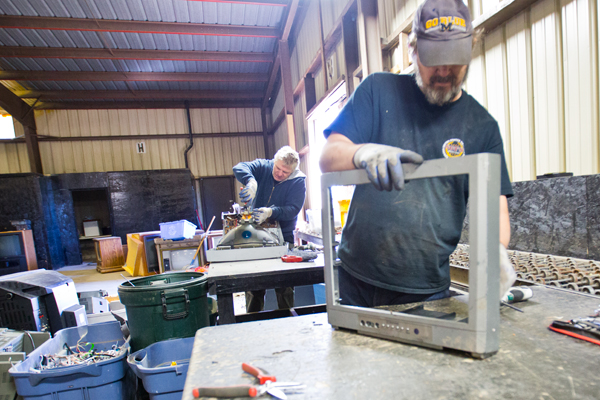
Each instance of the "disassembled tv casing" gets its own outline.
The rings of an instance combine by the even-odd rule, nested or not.
[[[500,155],[483,153],[458,158],[429,160],[417,167],[412,164],[403,164],[405,179],[410,180],[459,175],[468,175],[469,195],[468,203],[469,215],[469,238],[470,258],[468,308],[468,320],[464,322],[440,319],[379,309],[350,306],[340,304],[336,256],[336,249],[331,190],[332,186],[371,184],[364,169],[322,174],[321,181],[323,205],[322,214],[327,310],[329,323],[334,327],[353,330],[359,333],[434,348],[448,348],[467,352],[476,358],[485,358],[497,352],[499,347],[499,307],[500,303],[499,286],[499,208],[500,186]]]

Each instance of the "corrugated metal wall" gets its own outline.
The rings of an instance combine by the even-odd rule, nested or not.
[[[319,7],[318,0],[310,2],[304,22],[298,34],[296,44],[291,53],[291,68],[293,85],[296,87],[305,74],[320,48]],[[324,38],[328,37],[335,26],[349,0],[321,0],[321,6]],[[307,111],[303,91],[295,101],[294,109],[296,136],[296,146],[298,150],[308,144],[306,115]],[[333,59],[333,75],[329,77],[329,87],[332,87],[345,72],[345,62],[342,42],[340,40],[332,54],[328,54],[328,59]],[[326,92],[322,66],[313,75],[315,82],[315,89],[317,101],[323,98]],[[284,94],[280,91],[273,108],[273,116],[275,119],[283,106],[278,104]],[[287,131],[280,128],[279,132],[283,141],[283,135],[287,135]]]
[[[599,67],[598,50],[598,0],[541,0],[494,31],[486,33],[483,44],[477,48],[470,69],[466,90],[482,103],[498,121],[504,141],[509,170],[514,181],[535,179],[536,175],[555,172],[572,172],[576,175],[600,173],[600,150],[598,84]],[[187,139],[165,140],[145,140],[148,153],[140,155],[135,152],[135,140],[119,140],[96,142],[41,142],[40,147],[45,173],[54,173],[149,169],[180,168],[184,166],[183,151],[187,145]],[[187,132],[184,110],[84,110],[80,111],[36,111],[39,135],[67,136],[158,134]],[[190,167],[195,176],[227,175],[234,162],[265,156],[262,136],[247,138],[199,138],[190,154]],[[261,131],[260,110],[220,110],[193,110],[194,131],[207,132]],[[319,49],[318,1],[311,1],[291,55],[293,86],[297,85]],[[387,38],[416,9],[420,0],[379,0],[381,36]],[[29,172],[29,167],[24,144],[0,144],[0,173]],[[322,1],[324,30],[326,37],[346,4],[346,0]],[[297,146],[305,143],[305,106],[300,98],[295,105],[297,136]],[[477,1],[470,2],[474,18],[497,5],[497,1]],[[287,143],[287,127],[283,123],[274,134],[273,141],[275,150]],[[343,47],[339,44],[334,55],[336,79],[343,71]],[[317,100],[325,95],[322,72],[317,70],[315,77]],[[280,89],[272,111],[272,118],[276,118],[283,107],[283,97]]]
[[[530,180],[545,173],[570,172],[579,175],[600,173],[600,148],[598,88],[599,63],[598,54],[598,23],[599,13],[597,0],[541,0],[528,9],[515,16],[494,31],[485,33],[483,46],[477,48],[469,72],[466,90],[483,104],[498,121],[504,141],[508,167],[513,181]],[[419,1],[379,0],[381,36],[386,38],[418,7]],[[474,19],[497,6],[498,1],[472,1],[470,5]]]
[[[565,132],[563,108],[563,94],[562,85],[555,84],[561,80],[563,72],[562,64],[561,21],[560,14],[556,12],[557,5],[555,0],[544,0],[532,5],[530,17],[532,27],[531,31],[533,63],[534,77],[533,94],[535,111],[534,116],[535,131],[545,132],[545,135],[538,135],[535,139],[536,171],[562,171],[566,170],[565,155]]]
[[[184,151],[189,143],[189,139],[153,139],[143,138],[139,140],[71,141],[41,141],[39,145],[44,173],[48,174],[185,168]],[[170,134],[187,134],[188,130],[186,111],[182,109],[128,110],[59,110],[35,111],[38,135],[66,137],[141,135]],[[248,136],[248,137],[194,138],[194,146],[188,154],[189,168],[195,176],[230,175],[232,166],[239,162],[264,157],[264,144],[262,136]],[[191,109],[192,132],[201,133],[262,132],[260,109]],[[0,173],[30,172],[25,144],[0,144]],[[137,153],[137,142],[144,142],[147,153]]]
[[[285,122],[278,127],[273,136],[274,142],[274,153],[279,149],[284,146],[289,144],[288,139],[288,135],[287,126]]]
[[[249,136],[248,137],[194,138],[194,146],[189,153],[189,167],[195,176],[208,176],[231,175],[233,166],[242,161],[248,161],[265,157],[263,136]],[[261,114],[260,109],[195,109],[190,111],[193,133],[245,132],[262,132]]]
[[[576,175],[600,173],[600,147],[598,89],[599,62],[598,55],[598,0],[541,0],[493,31],[485,34],[483,44],[476,48],[466,87],[467,91],[484,105],[498,121],[505,146],[508,167],[513,181],[530,180],[545,173],[572,172]],[[297,82],[315,56],[318,48],[318,19],[316,2],[312,2],[292,55],[293,80]],[[420,0],[379,0],[381,37],[386,38],[416,10]],[[497,6],[497,1],[476,1],[470,3],[474,19]],[[322,71],[316,71],[315,76],[317,101],[325,95]],[[329,5],[323,5],[323,25],[330,28],[335,19],[329,16]],[[339,45],[334,56],[340,63],[335,69],[339,75],[343,70],[343,49]],[[341,11],[347,2],[340,1],[333,8]]]
[[[29,164],[29,160],[25,143],[0,143],[0,174],[27,173],[31,171]],[[16,138],[24,135],[23,127],[20,123],[13,119]]]
[[[294,105],[294,119],[296,142],[296,148],[299,152],[308,142],[307,131],[307,126],[308,122],[304,117],[306,113],[305,96],[300,96],[297,100]]]
[[[289,145],[287,126],[285,119],[274,133],[272,142],[273,144],[273,155],[279,149],[285,145]],[[272,120],[271,125],[273,124],[281,112],[284,108],[284,102],[285,104],[284,96],[283,85],[280,85],[279,89],[276,96],[271,113]]]
[[[394,31],[398,27],[407,19],[408,19],[422,1],[423,0],[378,0],[379,20],[380,33],[383,38],[388,38]]]
[[[470,69],[484,68],[474,75],[487,77],[485,90],[478,90],[470,77],[468,89],[471,93],[485,93],[485,98],[478,98],[499,122],[505,143],[505,148],[513,181],[530,180],[545,173],[571,172],[577,175],[595,174],[600,172],[598,118],[598,24],[597,3],[593,1],[563,1],[543,0],[511,19],[505,25],[485,35],[484,52]]]
[[[278,117],[280,113],[284,108],[285,102],[284,98],[283,85],[280,85],[279,89],[276,95],[275,101],[274,101],[271,113],[272,115],[273,121]]]
[[[339,19],[344,9],[348,3],[348,0],[321,0],[321,4],[324,36],[327,37],[334,27],[335,22]]]
[[[316,55],[320,47],[320,31],[318,11],[318,0],[313,0],[308,3],[307,12],[303,24],[298,33],[292,53],[291,60],[292,63],[297,62],[296,67],[292,67],[292,78],[294,88],[303,77],[310,64]]]

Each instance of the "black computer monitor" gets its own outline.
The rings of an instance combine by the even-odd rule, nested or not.
[[[0,275],[10,274],[27,270],[27,260],[26,258],[23,237],[20,232],[2,232],[0,235]]]

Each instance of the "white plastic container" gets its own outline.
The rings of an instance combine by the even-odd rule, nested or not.
[[[163,240],[175,240],[190,239],[194,237],[196,229],[196,225],[193,224],[186,220],[180,220],[178,221],[168,222],[164,223],[160,223],[160,235]]]

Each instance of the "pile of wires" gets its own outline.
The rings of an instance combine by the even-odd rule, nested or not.
[[[52,355],[47,354],[41,356],[38,372],[51,369],[63,367],[74,366],[89,365],[118,357],[127,351],[125,346],[119,347],[116,342],[111,348],[112,349],[99,351],[94,349],[95,345],[89,342],[82,342],[80,338],[76,346],[71,347],[66,343],[64,343],[62,352]]]

